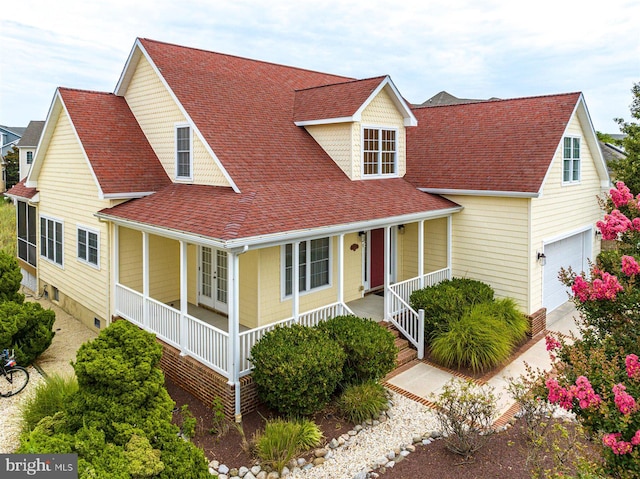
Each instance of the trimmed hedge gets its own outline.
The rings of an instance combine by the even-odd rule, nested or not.
[[[346,355],[342,381],[343,385],[358,384],[368,381],[377,381],[395,368],[398,350],[394,343],[395,339],[391,332],[370,319],[365,319],[352,315],[333,317],[319,324],[317,328],[324,332],[341,346]]]
[[[254,366],[253,377],[259,397],[266,405],[288,416],[306,416],[321,410],[328,402],[342,377],[343,366],[345,362],[345,354],[340,345],[318,329],[297,325],[286,327],[278,327],[264,335],[251,349],[251,360]]]
[[[22,274],[17,259],[9,254],[5,250],[0,250],[0,302],[13,301],[13,302],[22,303],[24,302],[24,295],[18,292],[21,286]]]
[[[49,347],[55,334],[52,329],[56,314],[51,310],[42,308],[41,304],[30,302],[20,303],[12,301],[0,302],[0,349],[14,349],[17,362],[21,365],[26,366],[30,364],[43,352]]]

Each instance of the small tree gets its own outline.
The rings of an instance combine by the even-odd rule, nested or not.
[[[12,149],[4,156],[6,180],[6,186],[7,190],[17,184],[19,180],[19,150],[16,146],[12,146]]]
[[[617,118],[616,121],[620,126],[620,130],[625,136],[620,142],[627,156],[610,162],[610,166],[613,170],[615,179],[624,182],[634,195],[640,194],[640,123],[634,122],[626,122],[621,118]],[[640,121],[640,82],[634,84],[631,90],[633,97],[632,105],[630,105],[631,117]]]

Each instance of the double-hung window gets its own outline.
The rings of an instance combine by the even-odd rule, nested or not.
[[[581,177],[580,141],[580,138],[576,137],[563,137],[563,183],[576,183],[580,181]]]
[[[61,266],[63,265],[63,223],[60,221],[53,218],[42,216],[40,218],[40,255],[45,258]]]
[[[99,233],[95,231],[79,226],[77,227],[77,256],[80,261],[85,262],[95,267],[99,267]]]
[[[29,151],[27,151],[26,154],[26,162],[28,165],[32,164],[33,160],[33,152]]]
[[[178,125],[176,128],[176,179],[192,179],[192,139],[191,128],[187,125]]]
[[[330,285],[330,237],[300,242],[299,246],[298,263],[298,283],[300,292],[308,291],[325,286]],[[284,288],[285,296],[290,296],[293,291],[293,256],[294,244],[288,244],[284,246]]]
[[[22,201],[17,201],[17,218],[18,240],[18,257],[31,265],[36,266],[37,249],[36,244],[37,232],[36,227],[37,223],[36,208]]]
[[[364,176],[397,175],[397,131],[392,129],[374,128],[363,128],[363,172]]]

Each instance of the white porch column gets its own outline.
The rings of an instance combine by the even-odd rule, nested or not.
[[[188,276],[187,267],[188,263],[187,254],[187,243],[184,241],[180,241],[180,335],[181,355],[186,355],[188,348],[188,326],[187,322],[188,306]]]
[[[418,235],[418,262],[419,260],[418,269],[419,283],[421,290],[424,286],[424,230],[425,220],[420,220],[419,224]]]
[[[114,224],[114,262],[113,267],[114,281],[119,284],[119,261],[120,257],[119,246],[119,225]]]
[[[390,313],[390,281],[391,262],[390,251],[391,238],[390,234],[391,226],[385,226],[384,229],[384,319],[389,321]]]
[[[449,279],[451,279],[453,275],[452,268],[452,217],[450,214],[447,218],[447,267],[449,270]]]
[[[338,276],[337,280],[338,298],[337,298],[339,305],[344,303],[344,245],[344,233],[339,235],[338,244]]]
[[[299,320],[299,249],[300,241],[293,242],[292,255],[292,315],[296,324]]]
[[[143,325],[146,330],[149,326],[149,296],[150,292],[149,281],[149,237],[148,233],[143,231],[142,234],[142,240],[143,256],[142,260],[143,276]]]
[[[239,376],[241,355],[239,332],[239,293],[240,289],[239,266],[239,253],[228,252],[229,279],[229,294],[228,309],[229,345],[228,349],[229,353],[228,369],[229,377],[229,383],[235,386],[235,416],[236,422],[241,422],[241,406],[240,385]]]

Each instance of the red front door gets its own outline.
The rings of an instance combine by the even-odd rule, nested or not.
[[[384,285],[384,228],[372,230],[371,229],[369,243],[370,241],[370,282],[369,287],[371,290],[376,289]]]

